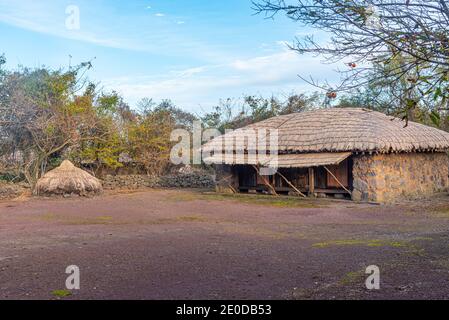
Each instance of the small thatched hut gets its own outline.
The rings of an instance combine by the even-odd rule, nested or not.
[[[419,197],[447,190],[449,185],[448,177],[449,171],[448,167],[449,133],[410,121],[406,127],[404,121],[378,112],[355,108],[332,108],[275,117],[223,135],[206,144],[203,149],[209,155],[204,162],[218,165],[226,175],[222,180],[223,187],[242,192],[296,193],[314,195],[335,195],[347,197],[360,201],[387,202],[402,198]],[[278,135],[276,152],[267,158],[267,152],[260,149],[261,129],[265,132],[277,131]],[[266,167],[274,167],[278,170],[270,175],[261,174],[260,169]],[[256,132],[258,143],[248,143],[248,132]],[[266,156],[261,160],[260,155]]]
[[[100,193],[102,190],[102,186],[100,181],[85,171],[76,167],[69,161],[65,159],[60,166],[48,172],[40,179],[38,181],[35,188],[35,193],[38,195],[66,195],[75,194],[83,196]]]

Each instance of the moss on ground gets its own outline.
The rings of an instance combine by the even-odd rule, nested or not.
[[[77,225],[99,225],[114,224],[113,217],[109,216],[84,217],[78,217],[68,216],[61,214],[48,213],[41,216],[40,215],[40,219],[48,221],[53,221],[66,224]]]
[[[369,240],[361,239],[348,239],[344,240],[332,240],[328,241],[315,243],[311,246],[319,248],[324,248],[334,246],[358,246],[379,247],[406,247],[409,243],[402,241],[396,241],[377,239],[367,239]]]
[[[72,295],[71,291],[67,290],[68,289],[64,289],[62,290],[56,290],[52,291],[52,295],[58,298],[62,298],[67,297]]]
[[[214,201],[231,201],[240,203],[283,208],[301,207],[302,208],[320,208],[326,206],[319,200],[313,200],[294,197],[283,196],[255,195],[233,194],[207,193],[180,193],[167,196],[167,200],[175,202],[180,201],[193,201],[197,200]]]
[[[151,219],[145,220],[147,219],[137,221],[136,224],[145,225],[164,225],[180,223],[184,222],[197,223],[207,222],[208,220],[201,216],[191,215],[189,216],[181,216],[170,218]],[[125,222],[124,222],[123,224],[129,224]],[[134,223],[135,222],[130,222],[130,223]]]
[[[357,246],[378,247],[399,248],[404,249],[401,253],[402,255],[423,257],[426,255],[426,251],[423,247],[419,245],[419,242],[426,241],[433,241],[433,238],[423,237],[417,237],[399,241],[400,240],[377,239],[359,239],[339,240],[335,240],[323,242],[315,243],[312,246],[316,248],[325,248],[335,246]]]
[[[345,286],[357,284],[363,284],[366,276],[365,274],[365,270],[360,270],[358,271],[348,272],[340,279],[339,284]]]
[[[79,217],[67,216],[60,214],[59,215],[50,213],[42,216],[40,218],[47,221],[52,221],[68,225],[126,225],[130,224],[149,225],[155,225],[172,224],[184,222],[204,222],[208,221],[203,217],[197,215],[181,216],[171,218],[149,219],[144,219],[131,221],[123,220],[117,220],[110,216],[84,217]]]

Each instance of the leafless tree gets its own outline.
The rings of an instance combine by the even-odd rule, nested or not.
[[[447,109],[449,73],[449,5],[448,0],[276,0],[260,0],[253,3],[257,13],[264,13],[269,19],[282,12],[305,27],[309,27],[330,35],[329,41],[324,43],[309,36],[297,40],[291,47],[301,53],[311,53],[325,58],[328,63],[344,62],[345,68],[340,70],[342,79],[338,86],[333,86],[328,83],[318,83],[311,78],[305,80],[314,85],[327,90],[330,98],[335,98],[339,91],[347,91],[378,82],[395,87],[399,83],[406,83],[406,87],[399,98],[403,112],[407,115],[407,110],[414,108],[419,98],[430,95],[441,102],[436,107],[442,110]]]

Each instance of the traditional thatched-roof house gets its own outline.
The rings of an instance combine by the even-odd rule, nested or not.
[[[76,167],[69,161],[65,159],[60,166],[48,172],[40,179],[38,181],[35,188],[35,193],[38,195],[66,195],[75,194],[83,196],[100,193],[102,190],[102,186],[100,181],[85,171]]]
[[[275,117],[232,132],[216,138],[204,146],[203,150],[207,153],[206,162],[223,166],[224,171],[230,174],[223,179],[227,187],[240,192],[256,191],[260,192],[281,193],[295,192],[300,194],[319,195],[336,195],[350,197],[355,200],[382,202],[393,201],[402,197],[417,197],[448,190],[448,167],[449,133],[411,121],[405,128],[405,121],[377,112],[364,109],[348,108],[332,108]],[[269,132],[278,132],[277,150],[268,156],[262,147],[264,138],[270,136]],[[260,172],[262,167],[279,168],[266,176]],[[249,142],[248,131],[250,137],[258,136],[257,143]],[[274,140],[265,144],[275,144]]]

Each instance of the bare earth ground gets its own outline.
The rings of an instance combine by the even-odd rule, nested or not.
[[[449,197],[445,196],[417,203],[383,206],[337,201],[245,196],[227,196],[190,191],[144,191],[131,193],[110,193],[94,199],[22,199],[0,203],[0,299],[353,299],[419,299],[449,299]],[[81,289],[63,298],[65,286],[65,268],[70,265],[78,265],[81,271]],[[369,292],[365,287],[365,268],[370,265],[378,265],[381,271],[381,290]]]

